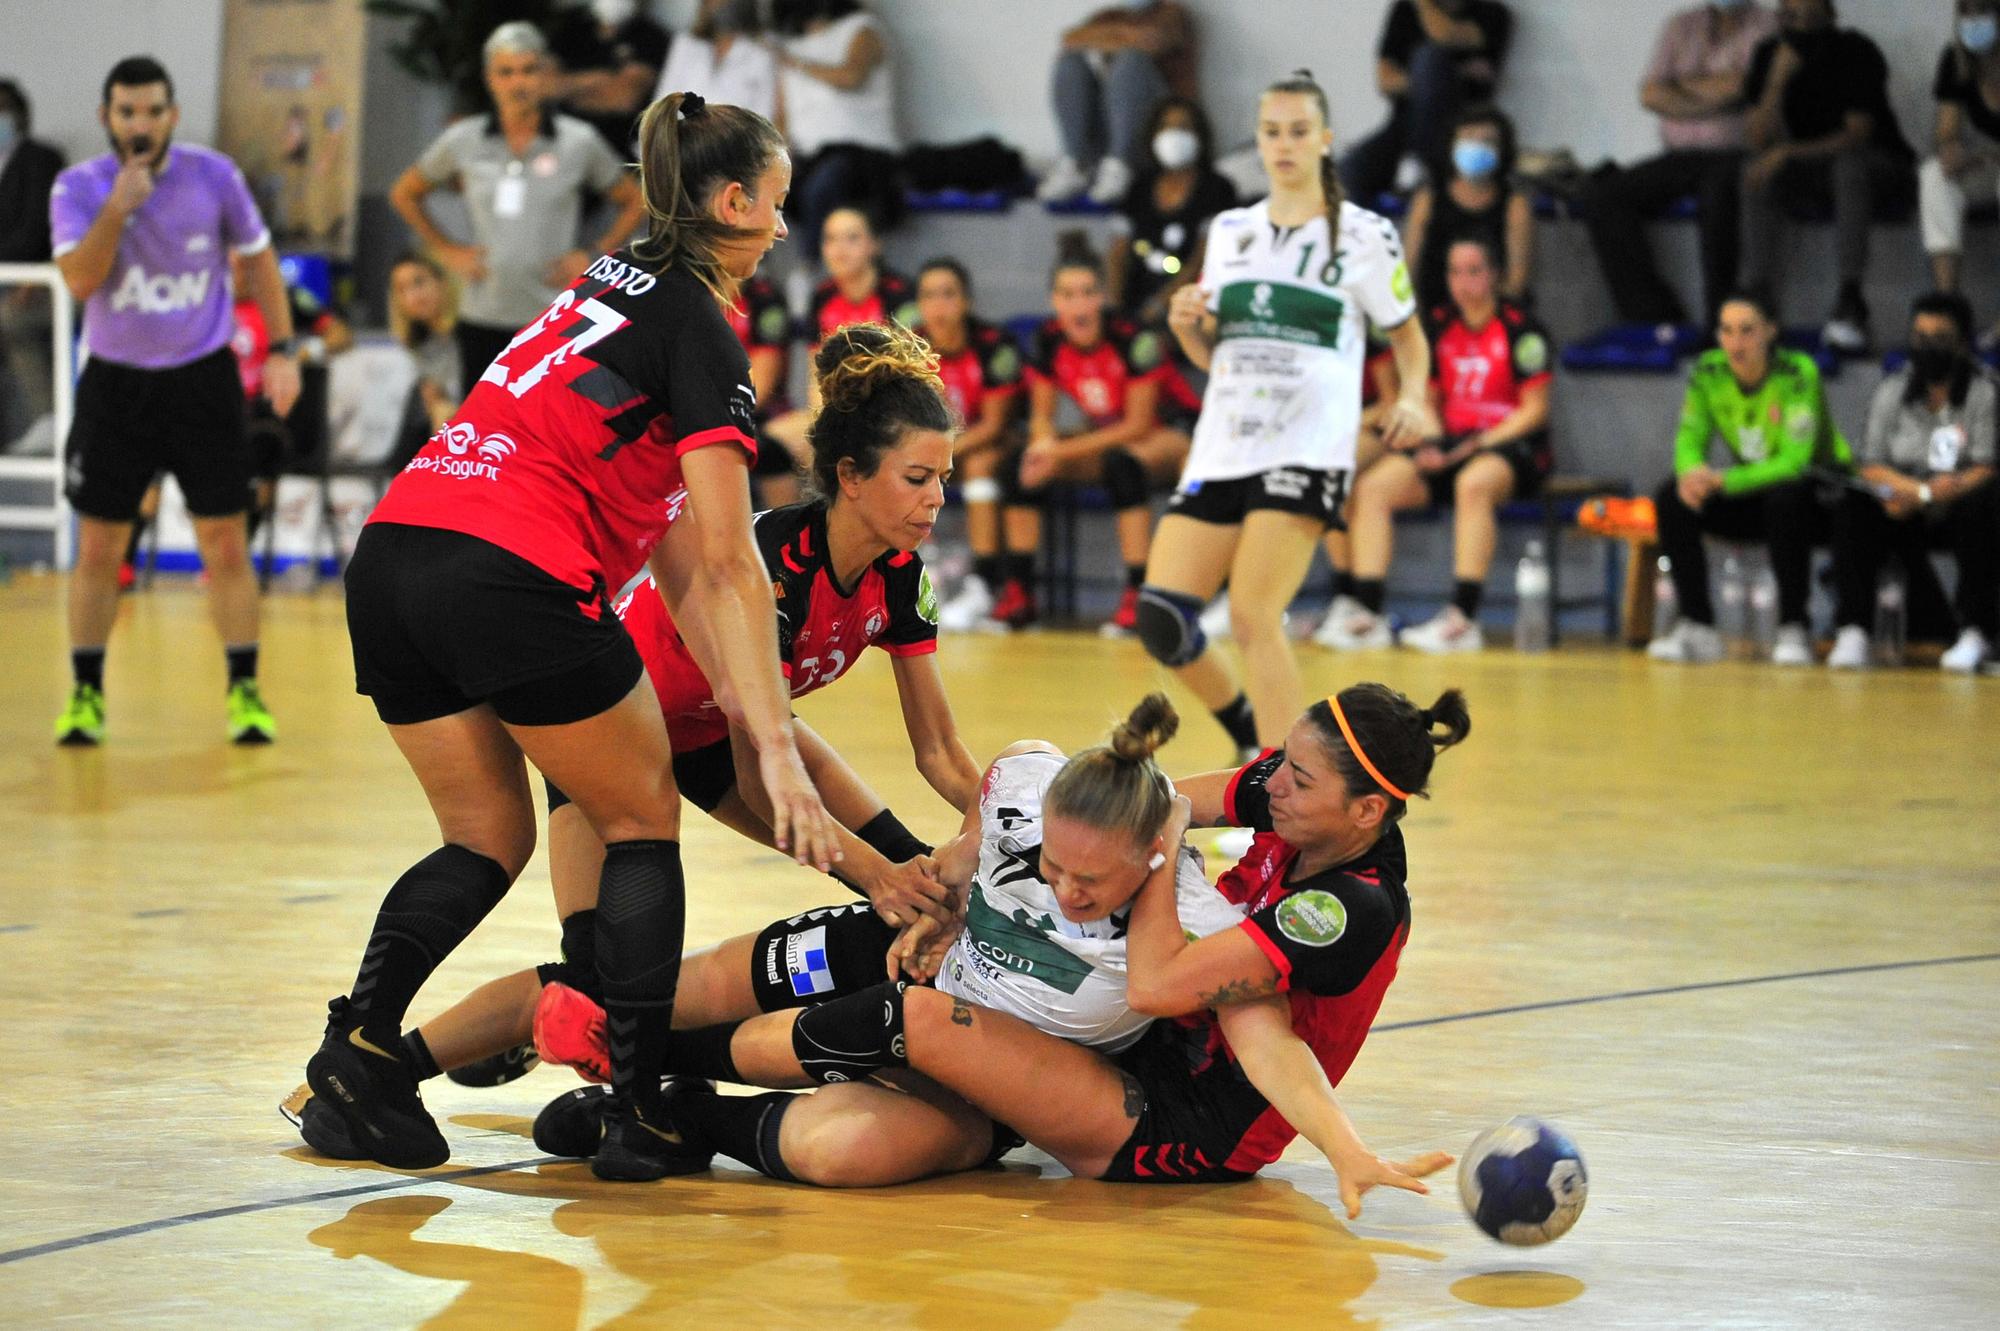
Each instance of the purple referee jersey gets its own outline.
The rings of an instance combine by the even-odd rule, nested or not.
[[[270,236],[240,170],[226,155],[201,147],[172,144],[151,196],[128,220],[108,278],[85,303],[84,339],[93,357],[144,369],[166,369],[191,363],[227,344],[233,331],[229,252],[254,253],[270,245]],[[50,202],[52,250],[58,257],[76,248],[102,211],[120,168],[115,156],[108,153],[67,168],[56,179]]]

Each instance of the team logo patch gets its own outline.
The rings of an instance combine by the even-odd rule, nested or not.
[[[1150,369],[1158,365],[1162,358],[1162,346],[1159,333],[1144,330],[1135,337],[1131,345],[1131,358],[1134,366],[1142,371]]]
[[[807,997],[830,992],[835,988],[826,952],[826,928],[822,925],[805,931],[788,935],[785,942],[786,966],[795,996]]]
[[[994,352],[990,358],[989,371],[995,385],[1015,382],[1020,372],[1020,356],[1018,350],[1009,342],[1003,342]]]
[[[928,569],[922,569],[920,573],[920,578],[916,606],[917,612],[924,621],[934,626],[939,622],[939,610],[938,599]]]
[[[1321,947],[1332,944],[1344,934],[1347,923],[1346,909],[1337,897],[1323,890],[1310,890],[1289,896],[1279,903],[1276,912],[1276,921],[1280,930],[1287,938],[1306,946]]]
[[[1528,333],[1519,340],[1515,348],[1515,359],[1520,372],[1529,376],[1541,374],[1548,368],[1550,356],[1547,340],[1538,333]]]
[[[758,333],[765,341],[775,341],[785,339],[789,331],[789,315],[783,307],[773,306],[760,313],[757,323]]]
[[[1406,303],[1412,302],[1414,298],[1413,282],[1406,263],[1399,261],[1392,272],[1390,282],[1391,293],[1399,302]]]

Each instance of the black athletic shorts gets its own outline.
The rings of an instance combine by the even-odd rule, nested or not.
[[[1156,1021],[1136,1045],[1113,1058],[1122,1072],[1136,1084],[1145,1101],[1138,1124],[1101,1177],[1106,1181],[1154,1183],[1227,1182],[1253,1178],[1253,1173],[1223,1167],[1269,1104],[1232,1061],[1217,1060],[1201,1073],[1194,1071],[1206,1057],[1198,1033],[1170,1021]]]
[[[1351,475],[1345,470],[1327,470],[1299,467],[1284,467],[1242,478],[1185,482],[1170,498],[1166,512],[1217,525],[1238,525],[1251,511],[1270,510],[1312,517],[1329,527],[1338,526]]]
[[[672,768],[676,788],[681,796],[705,812],[712,814],[726,796],[734,789],[736,778],[731,740],[724,739],[687,752],[677,752],[673,755]],[[563,790],[544,779],[549,813],[572,802]]]
[[[1534,498],[1553,469],[1553,450],[1548,434],[1541,432],[1486,451],[1493,452],[1508,464],[1514,475],[1513,501]],[[1449,467],[1423,476],[1433,506],[1444,507],[1453,504],[1456,477],[1479,453],[1475,453]],[[1439,446],[1447,450],[1458,445],[1460,439],[1446,438]]]
[[[447,716],[486,702],[504,722],[519,725],[569,724],[599,715],[623,699],[638,683],[644,667],[601,582],[588,590],[571,586],[496,545],[460,532],[375,522],[364,528],[346,572],[347,614],[359,692],[372,698],[385,724],[411,724]]]
[[[74,414],[66,446],[65,492],[70,504],[83,516],[109,521],[135,521],[144,494],[163,472],[175,477],[193,517],[224,517],[246,512],[251,504],[252,459],[246,435],[246,407],[235,356],[227,345],[186,365],[164,369],[143,369],[93,357],[85,366],[76,385]]]

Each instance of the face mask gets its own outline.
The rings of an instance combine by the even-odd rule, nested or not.
[[[1497,172],[1499,165],[1499,152],[1493,145],[1479,140],[1464,139],[1455,143],[1452,155],[1454,166],[1460,175],[1475,180],[1489,178]]]
[[[413,348],[420,348],[427,344],[433,335],[433,330],[427,322],[413,319],[408,323],[408,345]]]
[[[16,114],[11,112],[0,112],[0,154],[6,153],[13,147],[19,136],[19,127]]]
[[[1168,128],[1162,130],[1154,136],[1152,143],[1154,156],[1162,167],[1169,170],[1176,170],[1193,165],[1199,154],[1199,139],[1195,131],[1183,128]]]
[[[590,9],[601,25],[614,28],[621,26],[635,16],[638,7],[637,0],[591,0]]]
[[[1990,14],[1962,17],[1958,23],[1958,33],[1960,41],[1971,53],[1983,55],[1994,48],[1996,41],[2000,41],[2000,17]]]
[[[1960,365],[1960,353],[1955,344],[1919,343],[1912,346],[1910,359],[1914,372],[1923,383],[1930,384],[1945,382],[1953,378]]]

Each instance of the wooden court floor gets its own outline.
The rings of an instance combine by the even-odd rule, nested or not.
[[[1571,1235],[1541,1250],[1504,1249],[1470,1227],[1447,1180],[1431,1198],[1377,1193],[1352,1225],[1330,1208],[1331,1172],[1305,1148],[1245,1186],[1153,1191],[1074,1181],[1030,1151],[996,1171],[866,1194],[777,1186],[735,1168],[647,1187],[615,1187],[538,1156],[525,1134],[538,1105],[575,1082],[553,1069],[492,1092],[435,1083],[427,1096],[455,1147],[452,1165],[419,1177],[312,1159],[274,1110],[317,1040],[325,1000],[345,987],[382,889],[435,840],[414,786],[352,686],[337,594],[271,601],[264,674],[283,742],[261,753],[222,744],[222,668],[197,592],[168,584],[128,604],[110,657],[111,742],[99,752],[57,752],[47,730],[66,684],[58,582],[17,576],[0,602],[0,1325],[259,1327],[1341,1327],[1993,1327],[2000,1304],[2000,682],[1913,672],[1839,678],[1740,665],[1681,671],[1597,648],[1441,662],[1398,654],[1305,657],[1316,688],[1378,677],[1425,700],[1447,682],[1468,690],[1476,727],[1409,821],[1415,932],[1377,1030],[1341,1092],[1368,1141],[1386,1155],[1464,1146],[1479,1129],[1517,1113],[1542,1114],[1572,1131],[1590,1166],[1591,1203]],[[1157,677],[1136,644],[1048,634],[947,642],[943,662],[961,723],[981,757],[1024,735],[1081,746]],[[693,814],[686,835],[692,941],[707,941],[843,895],[837,886],[751,848]],[[888,670],[880,660],[802,706],[922,833],[942,834],[950,816],[910,772]],[[547,958],[554,941],[540,861],[419,1001],[421,1016],[487,976]],[[1205,721],[1165,751],[1171,771],[1221,765],[1225,746]]]

